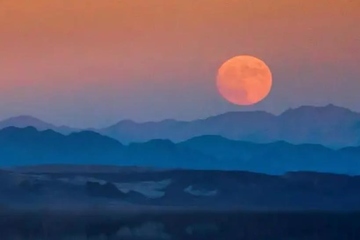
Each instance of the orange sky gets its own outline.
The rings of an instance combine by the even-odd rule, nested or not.
[[[254,55],[264,60],[272,69],[274,77],[274,88],[269,98],[253,108],[278,112],[290,107],[305,104],[322,104],[328,102],[353,108],[360,111],[358,92],[360,88],[359,70],[360,54],[360,1],[356,0],[183,0],[130,0],[1,0],[0,5],[0,119],[19,114],[31,114],[60,124],[81,125],[103,125],[124,118],[132,118],[136,120],[148,120],[164,118],[190,119],[215,114],[229,110],[244,110],[224,102],[215,89],[215,79],[217,68],[227,59],[239,54]]]

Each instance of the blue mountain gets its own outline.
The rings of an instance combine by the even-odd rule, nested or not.
[[[51,130],[39,131],[32,127],[22,128],[11,127],[0,130],[0,166],[16,166],[50,164],[102,165],[135,166],[174,169],[174,168],[208,170],[242,170],[273,174],[280,174],[290,171],[311,171],[350,174],[360,174],[360,147],[349,147],[336,150],[316,144],[293,144],[283,141],[278,141],[270,143],[256,143],[232,140],[220,136],[208,135],[198,137],[179,143],[175,143],[169,140],[156,139],[141,143],[135,143],[124,145],[116,140],[90,131],[86,131],[63,135]]]
[[[305,106],[288,110],[277,116],[272,114],[260,111],[248,112],[230,112],[200,120],[190,121],[179,121],[171,120],[156,122],[137,123],[129,120],[120,122],[112,126],[97,131],[125,143],[137,141],[138,142],[148,141],[152,139],[169,139],[175,142],[179,142],[187,140],[194,137],[206,135],[217,135],[225,137],[229,139],[255,142],[258,143],[267,143],[277,141],[284,141],[295,144],[311,143],[312,144],[321,144],[333,148],[337,148],[360,145],[360,114],[344,108],[329,104],[321,107]]]

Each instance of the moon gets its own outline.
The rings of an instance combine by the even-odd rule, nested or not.
[[[269,67],[267,66],[265,62],[255,57],[246,55],[242,55],[231,58],[222,64],[218,71],[217,78],[217,87],[220,94],[228,101],[237,105],[253,105],[261,101],[267,97],[270,92],[272,85],[272,74]]]

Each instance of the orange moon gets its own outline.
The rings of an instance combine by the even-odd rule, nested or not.
[[[243,55],[231,58],[221,65],[218,71],[217,78],[217,88],[221,95],[228,101],[237,105],[253,105],[263,100],[270,92],[272,85],[272,75],[270,70],[266,63],[259,59],[252,56]]]

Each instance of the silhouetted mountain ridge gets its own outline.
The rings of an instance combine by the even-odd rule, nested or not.
[[[130,123],[120,122],[110,127],[98,130],[102,134],[110,136],[123,142],[146,141],[158,138],[165,139],[169,139],[175,142],[183,141],[197,136],[208,135],[219,135],[230,139],[266,143],[281,140],[296,144],[303,143],[307,143],[320,144],[332,147],[354,146],[360,144],[360,114],[349,110],[345,108],[330,104],[322,107],[304,106],[297,108],[288,110],[277,116],[263,111],[245,112],[230,112],[207,118],[193,121],[175,121],[160,122]]]
[[[65,126],[56,126],[52,124],[46,122],[34,117],[26,115],[20,115],[22,116],[13,117],[0,121],[0,129],[3,129],[9,127],[15,127],[20,128],[33,127],[40,131],[47,130],[53,130],[59,132],[59,133],[68,134],[72,132],[78,131],[77,129]]]
[[[86,131],[64,135],[51,130],[39,131],[32,127],[22,128],[9,127],[0,131],[0,166],[13,166],[47,164],[93,164],[166,168],[203,169],[234,170],[242,170],[275,174],[280,174],[290,171],[312,171],[353,174],[360,174],[360,147],[349,147],[337,150],[314,144],[302,144],[296,145],[283,141],[279,141],[271,143],[257,143],[231,140],[220,136],[211,135],[198,137],[179,143],[175,143],[169,140],[156,139],[141,143],[132,143],[128,145],[124,145],[114,139],[90,131]]]
[[[33,127],[20,128],[11,127],[0,130],[0,142],[1,146],[0,151],[1,165],[27,165],[53,163],[59,162],[62,163],[74,163],[83,164],[100,163],[102,158],[108,156],[108,160],[113,159],[113,164],[116,164],[116,157],[122,148],[122,144],[112,138],[106,137],[94,132],[85,131],[68,135],[63,135],[52,130],[39,131]],[[111,153],[111,159],[109,155]]]
[[[225,137],[229,139],[256,142],[257,143],[267,143],[277,141],[284,141],[296,144],[306,143],[319,144],[335,148],[360,145],[360,114],[345,108],[331,104],[319,107],[315,106],[303,106],[285,111],[279,115],[275,115],[263,111],[241,112],[230,112],[202,119],[191,121],[180,121],[168,119],[156,122],[145,122],[141,123],[130,120],[123,120],[111,126],[104,128],[91,130],[118,140],[123,143],[138,142],[143,142],[155,139],[168,139],[174,142],[181,142],[198,136],[209,135],[217,135]],[[23,127],[32,126],[39,130],[50,129],[61,133],[68,134],[79,130],[64,126],[58,127],[29,116],[21,116],[0,122],[0,129],[11,126],[23,128]]]
[[[48,164],[53,164],[57,163],[66,164],[95,164],[128,165],[136,165],[166,167],[202,168],[203,164],[212,159],[212,157],[201,154],[189,149],[185,149],[175,144],[168,140],[154,140],[144,143],[133,143],[126,147],[116,140],[90,131],[79,132],[68,135],[63,135],[51,130],[39,131],[32,127],[20,128],[11,127],[0,130],[0,155],[1,161],[0,165],[5,166]]]

